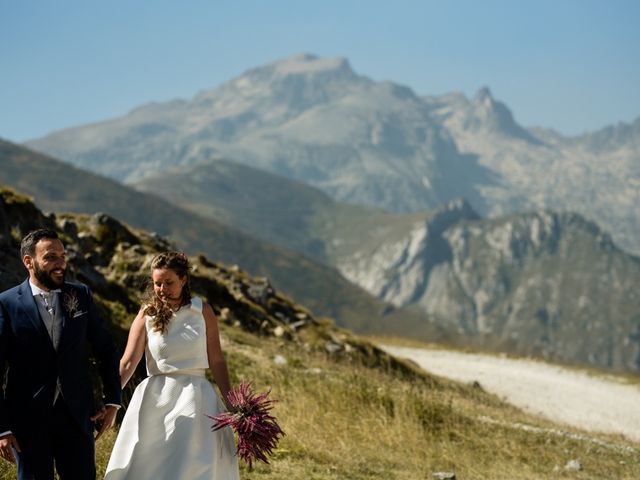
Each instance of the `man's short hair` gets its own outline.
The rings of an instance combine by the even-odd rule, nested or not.
[[[22,240],[20,249],[22,258],[26,255],[33,257],[35,254],[35,248],[37,243],[42,239],[60,239],[56,231],[49,229],[37,229],[27,234]]]

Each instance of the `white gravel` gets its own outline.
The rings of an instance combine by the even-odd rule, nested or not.
[[[478,354],[472,354],[436,349],[399,347],[382,344],[381,348],[394,355],[412,360],[425,370],[437,375],[466,383],[476,381],[487,391],[493,393],[527,412],[545,417],[559,423],[563,423],[586,430],[622,434],[629,439],[640,442],[640,386],[626,383],[623,378],[612,376],[594,376],[587,373],[556,366],[539,361]]]

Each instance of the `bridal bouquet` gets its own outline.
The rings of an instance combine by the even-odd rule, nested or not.
[[[233,412],[224,412],[214,416],[206,415],[213,420],[212,431],[218,430],[230,425],[238,437],[237,454],[251,467],[256,459],[268,464],[268,456],[277,445],[279,439],[284,433],[273,416],[268,413],[273,408],[274,400],[266,399],[272,390],[259,394],[253,393],[250,383],[242,382],[238,388],[230,391],[227,396],[228,402],[232,408]]]

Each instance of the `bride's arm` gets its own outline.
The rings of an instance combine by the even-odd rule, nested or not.
[[[131,324],[125,351],[121,359],[119,368],[122,388],[128,383],[143,355],[146,341],[146,334],[144,308],[142,308]]]
[[[209,304],[204,303],[203,308],[203,315],[205,320],[207,340],[207,345],[208,363],[214,379],[219,389],[223,399],[227,404],[227,395],[230,389],[229,375],[225,359],[222,352],[219,335],[218,323],[212,308]]]

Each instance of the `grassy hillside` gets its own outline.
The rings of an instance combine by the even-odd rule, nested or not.
[[[251,472],[243,468],[240,475],[243,480],[301,480],[348,479],[361,480],[433,478],[431,473],[444,471],[455,472],[458,479],[542,479],[546,478],[587,479],[607,478],[634,479],[640,475],[639,449],[627,450],[629,444],[618,438],[605,439],[605,445],[587,439],[573,439],[550,429],[558,427],[525,415],[479,389],[425,376],[412,376],[365,366],[345,360],[335,360],[320,352],[308,353],[294,345],[287,344],[272,338],[257,338],[231,328],[224,328],[224,346],[234,379],[250,379],[260,391],[273,386],[272,396],[279,400],[275,412],[286,434],[270,465],[260,465]],[[105,462],[115,434],[99,445],[101,464]],[[564,472],[564,467],[571,459],[578,459],[585,468],[580,472]],[[277,365],[273,360],[277,354],[287,359],[287,365]]]
[[[390,332],[396,322],[407,322],[424,330],[429,328],[421,320],[424,316],[407,311],[384,316],[388,305],[347,281],[335,270],[292,251],[256,239],[209,217],[201,216],[178,207],[167,201],[166,189],[159,190],[153,195],[139,192],[108,179],[87,172],[12,143],[0,140],[0,184],[8,185],[33,197],[36,203],[45,211],[65,211],[87,213],[105,212],[133,226],[157,233],[170,239],[172,243],[192,254],[203,253],[209,257],[230,265],[235,264],[254,275],[267,276],[273,284],[302,302],[315,313],[333,318],[342,325],[353,329]]]
[[[529,479],[552,478],[584,479],[599,478],[634,479],[640,477],[640,447],[620,438],[601,436],[571,436],[548,422],[528,416],[473,385],[462,385],[424,374],[410,364],[390,357],[371,343],[312,315],[308,310],[269,287],[264,280],[200,257],[192,257],[194,267],[193,290],[211,303],[220,317],[223,345],[234,384],[243,379],[253,381],[257,390],[273,388],[272,397],[279,401],[274,412],[286,433],[269,466],[259,464],[252,472],[242,467],[243,480],[372,479],[399,479],[431,478],[434,471],[454,471],[459,479]],[[68,248],[71,274],[91,286],[102,314],[109,322],[121,348],[128,327],[137,309],[139,293],[148,274],[149,260],[154,253],[167,247],[166,240],[126,226],[112,218],[68,214],[44,217],[26,197],[4,190],[0,196],[1,289],[25,276],[18,263],[7,260],[17,257],[18,241],[22,231],[39,226],[58,228]],[[103,472],[116,434],[112,432],[97,443],[99,478]],[[15,479],[12,467],[5,462],[0,463],[0,479]],[[576,458],[585,466],[582,471],[564,471],[565,464]]]

